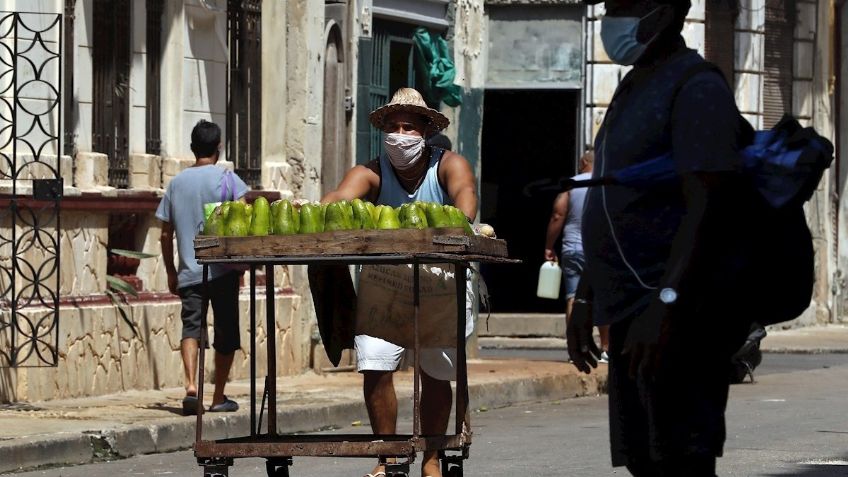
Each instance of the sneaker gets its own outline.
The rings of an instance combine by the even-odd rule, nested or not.
[[[608,364],[609,362],[609,357],[606,351],[603,351],[600,356],[599,363],[603,363]]]
[[[239,409],[239,405],[234,401],[224,396],[224,401],[218,404],[209,407],[209,412],[234,412]]]

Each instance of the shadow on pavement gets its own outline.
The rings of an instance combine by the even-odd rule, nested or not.
[[[848,455],[841,458],[829,459],[823,459],[819,461],[805,462],[798,463],[792,470],[782,473],[767,474],[767,477],[785,477],[789,476],[798,477],[825,477],[848,476]]]
[[[183,416],[183,411],[181,407],[174,406],[159,402],[155,403],[142,406],[138,407],[141,409],[162,411],[166,411],[179,416]]]

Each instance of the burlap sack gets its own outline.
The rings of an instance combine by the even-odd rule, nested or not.
[[[380,338],[406,348],[414,348],[413,270],[412,265],[363,265],[359,280],[356,313],[356,333]],[[440,264],[436,266],[421,265],[419,276],[420,304],[419,313],[419,343],[422,348],[454,348],[456,344],[456,332],[458,314],[454,265]]]

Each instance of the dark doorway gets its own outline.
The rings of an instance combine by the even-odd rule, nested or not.
[[[524,261],[519,265],[483,267],[482,272],[488,286],[492,313],[563,313],[564,299],[552,300],[535,297],[539,268],[543,262],[545,233],[554,198],[558,192],[559,179],[575,175],[579,90],[500,90],[485,92],[482,140],[481,221],[493,225],[498,236],[508,242],[510,256]]]

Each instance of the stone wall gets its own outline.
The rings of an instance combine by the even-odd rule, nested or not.
[[[153,303],[136,303],[124,307],[127,316],[138,331],[137,335],[115,306],[107,305],[61,308],[59,330],[59,364],[53,368],[0,368],[0,402],[29,401],[100,395],[135,389],[151,389],[183,386],[183,372],[179,348],[181,339],[180,302],[175,299]],[[276,311],[277,368],[280,374],[300,373],[308,365],[310,357],[291,344],[309,338],[301,336],[293,318],[301,305],[298,296],[277,294]],[[230,379],[245,379],[249,377],[249,299],[244,290],[240,296],[241,338],[242,349],[237,352]],[[257,300],[257,323],[256,338],[259,376],[265,373],[267,356],[265,350],[268,335],[265,325],[265,298]],[[213,352],[206,355],[207,383],[213,371]],[[209,333],[213,336],[210,311]],[[27,313],[37,315],[37,309]]]

